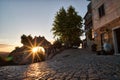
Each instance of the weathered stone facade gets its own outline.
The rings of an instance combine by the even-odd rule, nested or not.
[[[98,47],[97,46],[98,50],[101,50],[101,34],[104,34],[104,37],[102,38],[106,39],[108,36],[108,40],[110,44],[112,44],[113,49],[114,47],[114,43],[113,39],[114,41],[113,37],[114,39],[113,35],[114,37],[113,30],[112,29],[118,26],[120,26],[120,19],[118,19],[114,21],[105,26],[104,26],[101,28],[96,29],[95,32],[97,32],[97,35],[95,39],[95,43],[97,43]],[[108,31],[105,30],[108,29]]]
[[[87,12],[84,17],[85,23],[84,22],[85,26],[85,32],[87,45],[88,48],[92,48],[91,47],[93,43],[93,39],[92,32],[93,28],[92,15],[92,11],[91,2],[90,2],[87,7]]]
[[[93,18],[92,16],[94,30],[95,32],[95,36],[96,34],[95,38],[95,42],[98,46],[97,47],[98,50],[101,50],[102,48],[104,38],[105,39],[107,39],[108,40],[111,45],[112,43],[113,49],[114,49],[116,53],[120,53],[119,50],[119,49],[115,49],[115,45],[116,47],[117,48],[120,46],[120,44],[118,36],[115,35],[116,31],[115,33],[115,29],[120,29],[120,0],[91,0],[92,4],[92,12]],[[102,4],[103,6],[104,4],[104,14],[101,18],[100,13],[100,11],[99,10]],[[117,39],[119,41],[114,41]]]

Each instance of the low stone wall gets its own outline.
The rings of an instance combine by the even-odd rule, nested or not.
[[[47,49],[45,49],[46,53],[46,60],[53,58],[55,55],[59,53],[65,49],[64,47],[59,48],[59,49],[55,47],[51,46]]]

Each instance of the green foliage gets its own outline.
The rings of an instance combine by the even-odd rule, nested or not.
[[[53,28],[52,29],[54,37],[56,37],[60,39],[61,41],[62,39],[62,42],[66,44],[71,46],[75,44],[74,43],[76,44],[76,40],[78,43],[80,40],[79,36],[80,37],[82,35],[83,31],[81,28],[82,28],[82,17],[78,15],[76,11],[75,12],[75,8],[74,8],[71,6],[66,10],[62,7],[57,13],[55,17],[54,23],[53,24]]]

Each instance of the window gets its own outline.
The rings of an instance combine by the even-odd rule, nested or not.
[[[99,14],[99,16],[100,18],[105,15],[105,13],[104,4],[102,5],[98,8]]]

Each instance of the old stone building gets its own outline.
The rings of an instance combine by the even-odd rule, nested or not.
[[[115,54],[120,54],[120,0],[91,0],[92,6],[92,15],[94,16],[92,16],[94,31],[95,38],[95,42],[98,46],[97,45],[97,50],[102,50],[103,42],[104,40],[108,40],[108,42],[112,45],[115,52]]]
[[[94,39],[93,34],[93,26],[92,17],[92,13],[91,2],[90,2],[87,7],[87,12],[84,17],[85,23],[84,21],[85,29],[85,33],[87,45],[88,48],[91,48],[91,46],[93,43],[93,37]]]

